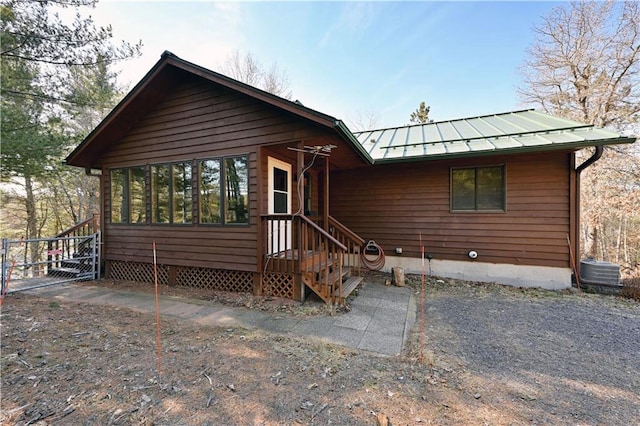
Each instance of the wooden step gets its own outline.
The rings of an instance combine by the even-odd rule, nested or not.
[[[327,303],[331,302],[333,298],[340,296],[336,294],[338,286],[338,282],[343,281],[350,276],[350,268],[343,268],[341,275],[337,270],[328,272],[328,279],[325,280],[324,277],[318,277],[319,273],[309,273],[303,274],[302,279],[305,285],[311,289]]]
[[[313,263],[309,260],[307,260],[305,271],[311,273],[318,273],[324,270],[333,266],[333,261],[330,259],[328,259],[328,262],[324,260]]]
[[[356,276],[352,276],[345,281],[342,285],[342,292],[340,296],[341,299],[346,299],[358,286],[362,281],[364,277]]]
[[[319,284],[308,276],[303,275],[302,278],[303,283],[317,295],[322,298],[325,303],[330,303],[332,298],[330,294],[326,290],[325,286]]]
[[[332,270],[328,272],[328,280],[325,281],[324,276],[316,277],[315,281],[319,284],[324,285],[327,281],[330,285],[335,286],[338,281],[343,281],[351,276],[351,272],[350,268],[344,267],[343,266],[341,275],[338,270]]]

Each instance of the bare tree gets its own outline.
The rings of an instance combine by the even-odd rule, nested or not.
[[[547,112],[603,127],[618,126],[637,121],[640,109],[640,3],[607,1],[603,2],[588,1],[572,2],[567,9],[562,6],[554,8],[539,26],[533,27],[537,37],[528,51],[529,57],[521,68],[524,83],[518,91],[525,102],[539,105]]]
[[[355,116],[348,116],[347,121],[351,130],[356,131],[361,131],[372,130],[378,128],[380,119],[380,113],[371,108],[364,110],[360,110],[355,113]]]
[[[263,79],[263,89],[268,92],[284,98],[290,100],[292,96],[292,93],[290,87],[290,83],[287,74],[278,67],[277,63],[274,63],[269,70],[269,71],[264,74]]]
[[[247,84],[261,89],[280,97],[287,99],[291,99],[292,95],[289,80],[287,74],[278,67],[277,63],[273,63],[271,67],[267,70],[262,65],[251,53],[241,54],[239,50],[234,50],[226,59],[220,68],[221,72],[230,77]]]
[[[611,127],[620,131],[639,122],[640,116],[640,3],[608,0],[603,2],[579,1],[554,8],[534,30],[536,37],[528,52],[529,56],[521,68],[523,82],[518,91],[523,101],[536,106],[548,113],[603,127]],[[581,237],[584,255],[624,262],[630,268],[637,268],[640,263],[640,242],[637,237],[640,233],[639,178],[640,154],[634,145],[605,150],[603,158],[585,171],[582,177],[582,189],[583,211]],[[579,160],[590,153],[578,153]]]

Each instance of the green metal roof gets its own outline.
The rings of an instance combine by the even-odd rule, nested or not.
[[[633,143],[635,138],[625,136],[597,127],[553,116],[533,110],[526,110],[499,114],[368,131],[354,133],[355,137],[375,163],[400,161],[413,159],[420,160],[527,152],[534,152],[564,149],[577,149],[589,146],[628,143]]]

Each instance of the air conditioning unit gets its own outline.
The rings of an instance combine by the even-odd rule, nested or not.
[[[603,261],[599,261],[590,258],[581,260],[580,265],[580,275],[582,280],[589,283],[608,285],[619,286],[621,285],[620,278],[620,266],[613,263]]]

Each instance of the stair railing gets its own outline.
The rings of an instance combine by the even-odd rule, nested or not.
[[[89,218],[65,230],[55,236],[56,238],[61,237],[68,237],[89,236],[99,231],[100,227],[100,215],[94,213],[91,218]]]
[[[93,214],[92,217],[85,220],[61,232],[54,237],[55,239],[48,241],[47,246],[47,264],[49,268],[59,268],[62,260],[72,258],[75,253],[81,252],[86,244],[90,244],[92,236],[100,230],[100,214]],[[85,239],[76,237],[88,237]]]
[[[344,261],[344,257],[347,247],[308,218],[300,216],[300,229],[302,241],[302,246],[308,255],[304,257],[301,263],[301,271],[303,278],[311,285],[312,289],[326,301],[334,301],[342,294],[342,281]]]
[[[350,229],[331,216],[329,216],[329,234],[346,247],[345,254],[345,266],[352,268],[352,272],[357,276],[361,276],[361,254],[365,241]]]

